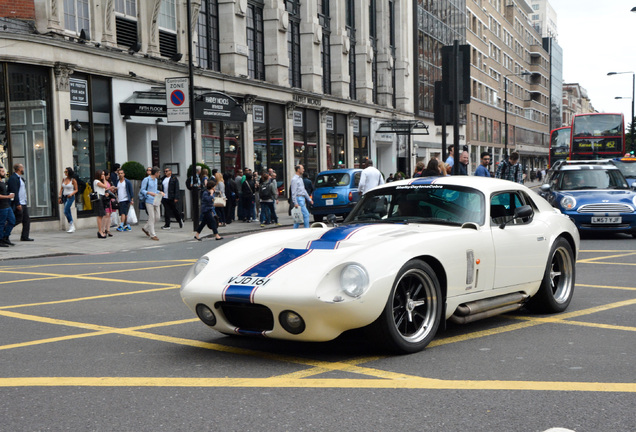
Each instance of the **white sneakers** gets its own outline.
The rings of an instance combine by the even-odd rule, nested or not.
[[[75,227],[73,223],[72,222],[69,226],[69,230],[68,228],[67,233],[71,233],[75,232]]]

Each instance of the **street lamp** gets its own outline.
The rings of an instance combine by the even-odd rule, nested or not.
[[[610,72],[606,74],[609,76],[621,74],[632,74],[632,109],[630,123],[631,146],[630,150],[634,150],[636,149],[634,144],[635,140],[634,133],[635,101],[636,95],[636,74],[631,71],[624,72]],[[616,99],[623,98],[621,97],[617,97]],[[632,11],[634,11],[635,7]]]
[[[504,106],[504,124],[505,122],[504,131],[504,153],[503,157],[505,161],[508,156],[508,120],[507,91],[507,84],[508,80],[506,78],[510,76],[527,76],[532,74],[529,72],[522,72],[520,73],[516,73],[504,75],[504,93],[505,97]]]

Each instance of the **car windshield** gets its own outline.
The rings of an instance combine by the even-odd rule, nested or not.
[[[563,172],[559,187],[560,190],[572,190],[595,189],[628,189],[628,186],[619,170],[576,170]]]
[[[473,222],[483,226],[485,215],[485,202],[484,195],[476,189],[461,186],[449,185],[423,184],[425,185],[405,185],[379,189],[366,194],[346,219],[345,223],[368,222],[407,223],[424,223],[454,225],[461,225],[467,222]]]
[[[315,188],[325,187],[348,186],[350,183],[350,177],[349,173],[344,172],[342,173],[322,173],[318,175],[315,184]]]
[[[629,162],[617,160],[613,161],[613,162],[619,169],[626,178],[636,178],[636,160],[629,161]]]

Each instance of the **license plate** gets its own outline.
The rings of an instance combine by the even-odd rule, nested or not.
[[[326,200],[325,201],[325,205],[330,206],[334,205],[334,200],[332,199],[328,199]]]
[[[615,224],[622,223],[622,218],[620,217],[592,217],[590,221],[594,224]]]
[[[270,280],[270,278],[263,277],[247,276],[234,276],[225,282],[229,285],[250,286],[263,286],[267,284]]]
[[[322,197],[324,199],[331,199],[336,198],[339,196],[336,194],[323,194]]]

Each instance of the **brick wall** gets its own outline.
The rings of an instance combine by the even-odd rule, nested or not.
[[[30,20],[35,19],[35,13],[34,0],[0,0],[0,17],[7,18],[26,19]]]

